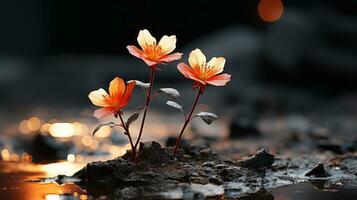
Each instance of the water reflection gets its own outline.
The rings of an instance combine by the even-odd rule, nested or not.
[[[246,196],[239,198],[239,200],[274,200],[274,196],[270,193],[266,191],[261,191],[257,192],[257,193]]]
[[[68,162],[50,163],[52,164],[41,165],[40,170],[44,172],[45,172],[47,177],[52,177],[56,176],[60,174],[64,175],[69,176],[73,175],[76,171],[80,170],[84,165],[70,162],[66,161]]]
[[[45,121],[36,117],[32,117],[19,122],[18,127],[22,138],[36,136],[50,137],[61,145],[69,141],[74,143],[72,148],[65,148],[64,155],[61,159],[66,161],[46,164],[32,164],[32,155],[25,152],[16,151],[16,149],[9,145],[2,146],[0,150],[2,160],[7,162],[0,162],[0,200],[13,199],[27,199],[31,200],[42,199],[92,199],[109,198],[101,195],[112,195],[115,188],[100,191],[95,187],[84,190],[72,183],[61,185],[54,182],[49,183],[27,182],[25,181],[48,177],[53,177],[61,174],[70,176],[91,161],[106,160],[125,154],[126,150],[130,149],[130,144],[125,144],[126,140],[124,137],[124,143],[119,142],[117,136],[121,135],[119,130],[106,127],[99,130],[95,137],[91,136],[91,132],[97,123],[86,121],[83,119],[74,119],[63,122],[56,120]],[[345,200],[354,199],[353,196],[357,195],[356,188],[348,191],[341,187],[329,187],[324,184],[313,182],[314,185],[307,183],[291,186],[279,188],[269,192],[265,191],[239,198],[239,199],[266,200],[321,199],[337,199],[336,193],[344,195]],[[144,135],[144,140],[151,139],[159,140],[173,134],[177,134],[172,130],[177,130],[177,116],[172,116],[165,118],[165,123],[162,122],[162,116],[153,114],[149,120],[153,120],[147,128],[147,134]],[[249,146],[250,144],[246,142],[244,144],[240,141],[230,142],[223,141],[218,148],[232,149],[230,145],[242,147],[244,145]],[[216,129],[224,130],[224,122],[214,124],[210,129],[217,137]],[[205,133],[206,127],[202,127],[201,123],[194,124],[194,128],[198,129]],[[135,133],[139,128],[139,124],[134,124],[132,129]],[[225,196],[231,198],[236,198],[233,193],[232,197],[226,192]],[[251,146],[251,152],[255,152],[255,147]],[[39,149],[42,153],[44,148],[40,145]]]
[[[68,194],[66,195],[51,194],[47,194],[45,197],[45,200],[59,200],[68,199],[72,199],[87,200],[88,198],[88,196],[84,194],[78,195],[78,193],[76,192],[74,192],[73,195]]]
[[[57,199],[79,199],[83,200],[88,199],[105,199],[113,195],[114,188],[111,190],[99,191],[98,188],[92,188],[88,191],[82,189],[73,183],[68,183],[60,185],[55,182],[28,182],[29,180],[33,180],[44,177],[52,177],[60,174],[71,175],[85,165],[84,163],[71,162],[67,161],[65,162],[46,164],[37,164],[17,162],[0,162],[0,180],[1,200],[20,200]],[[331,185],[327,185],[323,182],[311,182],[281,187],[273,190],[270,192],[264,191],[238,198],[242,200],[294,200],[298,199],[311,200],[320,199],[333,200],[341,198],[345,200],[354,200],[357,194],[357,185],[347,185],[343,184]],[[223,199],[235,198],[232,194],[225,193]]]
[[[311,200],[321,199],[328,200],[335,200],[339,199],[350,200],[355,200],[357,195],[357,185],[347,185],[343,186],[337,185],[326,185],[322,182],[320,183],[316,182],[310,183],[310,182],[299,184],[281,187],[276,189],[271,192],[275,200],[294,200],[298,199]],[[316,183],[318,186],[320,187],[316,187]]]
[[[63,160],[72,161],[84,160],[83,157],[90,155],[94,155],[101,156],[107,154],[112,158],[118,156],[123,155],[128,147],[119,147],[128,144],[127,139],[120,128],[103,127],[92,137],[92,132],[98,124],[118,120],[109,117],[102,121],[98,122],[87,116],[75,118],[65,117],[62,119],[52,119],[41,114],[21,120],[18,124],[9,125],[9,127],[14,126],[16,129],[7,129],[0,139],[6,142],[0,144],[0,155],[2,160],[7,161],[28,161],[43,162]],[[146,132],[143,136],[142,140],[163,140],[169,136],[178,133],[174,132],[180,127],[177,121],[178,116],[174,115],[168,115],[162,123],[163,115],[156,112],[152,112],[148,121],[149,126],[146,127]],[[226,126],[218,122],[211,126],[211,131],[217,138],[217,133],[216,129],[221,129]],[[140,123],[134,123],[131,127],[133,133],[138,133],[140,127]],[[203,133],[210,133],[210,131],[204,130]],[[137,135],[133,134],[133,139],[135,140]],[[186,135],[189,136],[190,129]]]
[[[0,187],[1,189],[0,194],[1,200],[28,200],[51,199],[69,199],[67,198],[62,198],[61,195],[70,195],[73,197],[77,196],[77,199],[87,199],[86,192],[74,184],[70,184],[60,185],[53,183],[49,183],[41,184],[37,182],[27,182],[30,180],[38,179],[38,178],[61,173],[64,171],[69,174],[74,172],[77,168],[66,164],[60,164],[52,165],[54,164],[44,165],[37,165],[29,163],[9,162],[0,162]],[[65,168],[69,167],[69,169]]]

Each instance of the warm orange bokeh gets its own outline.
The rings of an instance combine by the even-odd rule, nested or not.
[[[104,108],[97,109],[94,113],[94,117],[101,118],[111,114],[115,114],[120,112],[120,110],[128,104],[133,90],[135,86],[135,81],[131,81],[127,86],[123,80],[122,78],[116,77],[110,83],[109,90],[109,94],[103,89],[101,88],[95,91],[92,91],[88,96],[94,105],[99,106]]]
[[[263,20],[267,22],[272,22],[277,20],[281,18],[284,9],[283,4],[281,0],[261,0],[259,3],[258,8],[258,12],[260,16],[262,19]]]
[[[177,67],[180,72],[187,78],[194,80],[197,84],[205,86],[207,84],[218,86],[225,86],[227,82],[229,82],[232,76],[228,74],[219,74],[223,71],[225,63],[225,58],[221,57],[214,57],[206,64],[206,56],[202,53],[200,49],[195,49],[190,53],[189,58],[189,66],[185,63],[180,63]]]
[[[158,44],[156,43],[156,39],[152,36],[148,30],[145,29],[140,31],[138,35],[137,40],[142,50],[133,45],[128,45],[127,48],[131,54],[138,58],[142,59],[148,66],[152,67],[164,62],[169,62],[180,59],[183,53],[176,53],[170,54],[176,47],[176,36],[174,35],[168,36],[166,35],[161,38]]]

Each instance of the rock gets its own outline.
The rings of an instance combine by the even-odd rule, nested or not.
[[[253,156],[249,158],[238,163],[238,166],[245,168],[247,168],[253,170],[259,170],[268,168],[272,168],[271,167],[274,162],[275,158],[275,156],[271,154],[265,149],[261,149]]]
[[[341,161],[340,166],[343,170],[345,170],[349,173],[353,174],[357,176],[357,157],[350,157],[352,158],[347,158]]]
[[[236,115],[232,120],[229,127],[230,131],[229,137],[232,138],[254,137],[261,136],[261,132],[258,130],[257,125],[257,117],[253,114],[253,110],[248,112],[241,112]]]
[[[343,149],[341,148],[341,144],[336,143],[334,142],[322,140],[323,141],[320,141],[316,142],[316,145],[319,149],[327,151],[331,151],[338,154],[342,154],[343,153]]]
[[[211,168],[215,166],[215,162],[211,161],[207,161],[207,162],[202,163],[202,167],[210,167]]]
[[[203,146],[190,146],[189,148],[185,149],[185,153],[189,155],[194,157],[198,157],[202,155],[200,154],[206,154],[206,155],[211,153],[212,152],[208,149],[207,151],[207,148]]]
[[[217,196],[218,197],[224,194],[224,190],[222,187],[210,184],[190,184],[183,188],[183,195],[182,199],[197,200],[204,200],[208,198],[209,197],[213,197]]]
[[[227,167],[229,168],[225,168],[221,170],[220,174],[223,180],[228,181],[234,181],[238,179],[238,178],[242,176],[241,170],[237,167]]]
[[[208,180],[209,180],[209,182],[217,185],[221,185],[222,184],[222,180],[221,180],[215,176],[210,176]]]
[[[140,162],[159,163],[163,163],[168,161],[173,160],[173,156],[170,154],[166,148],[162,148],[160,144],[154,141],[150,141],[152,142],[147,142],[143,143],[143,142],[140,143],[139,152],[139,160]]]
[[[313,185],[314,185],[315,189],[316,187],[317,189],[322,191],[326,189],[326,187],[328,187],[326,184],[327,181],[325,180],[318,179],[316,180],[312,180],[308,181]]]
[[[200,150],[200,156],[202,157],[206,157],[206,158],[210,156],[211,154],[212,156],[212,152],[210,148],[204,148]]]
[[[221,169],[227,168],[229,166],[225,164],[217,164],[215,167],[215,168],[220,170]]]
[[[115,179],[120,179],[124,178],[131,172],[133,167],[132,163],[122,158],[118,158],[104,162],[100,161],[90,163],[85,167],[81,170],[75,173],[73,176],[79,178],[84,179],[90,182],[91,181],[98,182],[105,181],[109,181]]]
[[[357,149],[354,143],[355,142],[347,141],[342,142],[340,141],[335,140],[329,139],[331,140],[320,140],[316,142],[316,146],[320,149],[333,152],[334,153],[339,154],[343,154],[349,152],[353,152]]]
[[[325,169],[323,164],[320,164],[318,165],[311,170],[305,174],[305,176],[314,177],[329,177],[330,175]]]

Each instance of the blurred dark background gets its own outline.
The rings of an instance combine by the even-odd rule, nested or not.
[[[86,95],[92,90],[101,87],[107,88],[108,83],[116,74],[126,78],[147,81],[147,68],[143,62],[129,55],[125,47],[129,44],[137,44],[136,38],[140,29],[148,28],[157,39],[164,35],[177,34],[177,50],[184,53],[183,60],[187,60],[188,54],[193,48],[200,47],[208,56],[223,56],[227,58],[226,71],[233,75],[232,82],[224,89],[210,87],[211,92],[207,92],[206,101],[210,98],[209,93],[217,96],[206,103],[219,107],[239,106],[243,108],[252,109],[259,113],[316,112],[323,116],[339,113],[351,113],[355,115],[357,111],[357,0],[316,0],[312,1],[286,0],[187,1],[140,0],[118,1],[13,0],[0,2],[0,117],[4,118],[9,114],[19,113],[23,114],[32,108],[43,107],[78,107],[85,108],[91,107]],[[158,76],[159,85],[176,86],[191,94],[189,81],[185,81],[177,71],[174,63],[170,63]]]
[[[92,132],[99,123],[113,121],[114,117],[97,121],[92,115],[96,108],[88,99],[88,93],[101,87],[107,89],[110,81],[116,76],[121,76],[126,80],[137,79],[148,83],[149,70],[145,63],[129,54],[126,45],[137,45],[137,36],[140,30],[147,28],[158,41],[164,35],[177,35],[177,52],[185,53],[181,61],[187,62],[190,51],[199,47],[209,59],[214,56],[222,56],[226,58],[225,72],[233,75],[227,87],[208,87],[195,110],[213,112],[220,118],[209,126],[195,118],[185,132],[186,141],[182,141],[182,145],[211,146],[226,155],[238,153],[245,156],[263,147],[274,153],[279,150],[293,157],[304,152],[313,155],[316,149],[341,154],[357,151],[357,0],[130,0],[1,0],[0,5],[0,159],[17,161],[32,158],[36,162],[55,160],[78,160],[84,156],[105,156],[109,154],[114,158],[125,153],[120,145],[128,143],[125,135],[118,129],[102,129],[102,137],[92,137]],[[183,119],[179,112],[165,105],[167,98],[158,96],[151,105],[142,141],[155,140],[173,146]],[[174,87],[180,91],[181,97],[178,101],[185,109],[191,107],[195,92],[191,89],[192,81],[184,78],[176,69],[177,61],[163,66],[156,79],[154,87]],[[125,118],[135,109],[144,104],[144,93],[137,88],[125,113]],[[20,194],[16,187],[5,187],[3,183],[13,179],[12,173],[10,178],[3,176],[2,192],[6,190]],[[57,173],[73,169],[67,165],[63,166],[48,169]],[[136,138],[140,124],[139,120],[130,127]],[[203,150],[197,149],[198,154],[203,155]],[[326,154],[321,154],[317,160],[321,160]],[[299,150],[290,155],[289,150]]]

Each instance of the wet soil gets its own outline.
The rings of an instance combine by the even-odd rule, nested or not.
[[[308,181],[326,184],[346,184],[355,183],[357,172],[357,154],[351,154],[338,155],[332,154],[302,154],[297,156],[285,155],[274,155],[266,149],[261,149],[251,156],[244,159],[233,159],[216,154],[207,148],[192,146],[179,150],[177,157],[172,156],[172,147],[163,148],[158,142],[149,142],[140,144],[139,163],[135,166],[131,163],[129,154],[112,160],[95,162],[90,163],[71,177],[62,176],[55,179],[59,184],[69,181],[74,182],[93,196],[109,195],[109,199],[200,199],[224,197],[230,199],[247,196],[254,193],[258,194],[264,191],[268,191],[281,186],[300,183]]]

